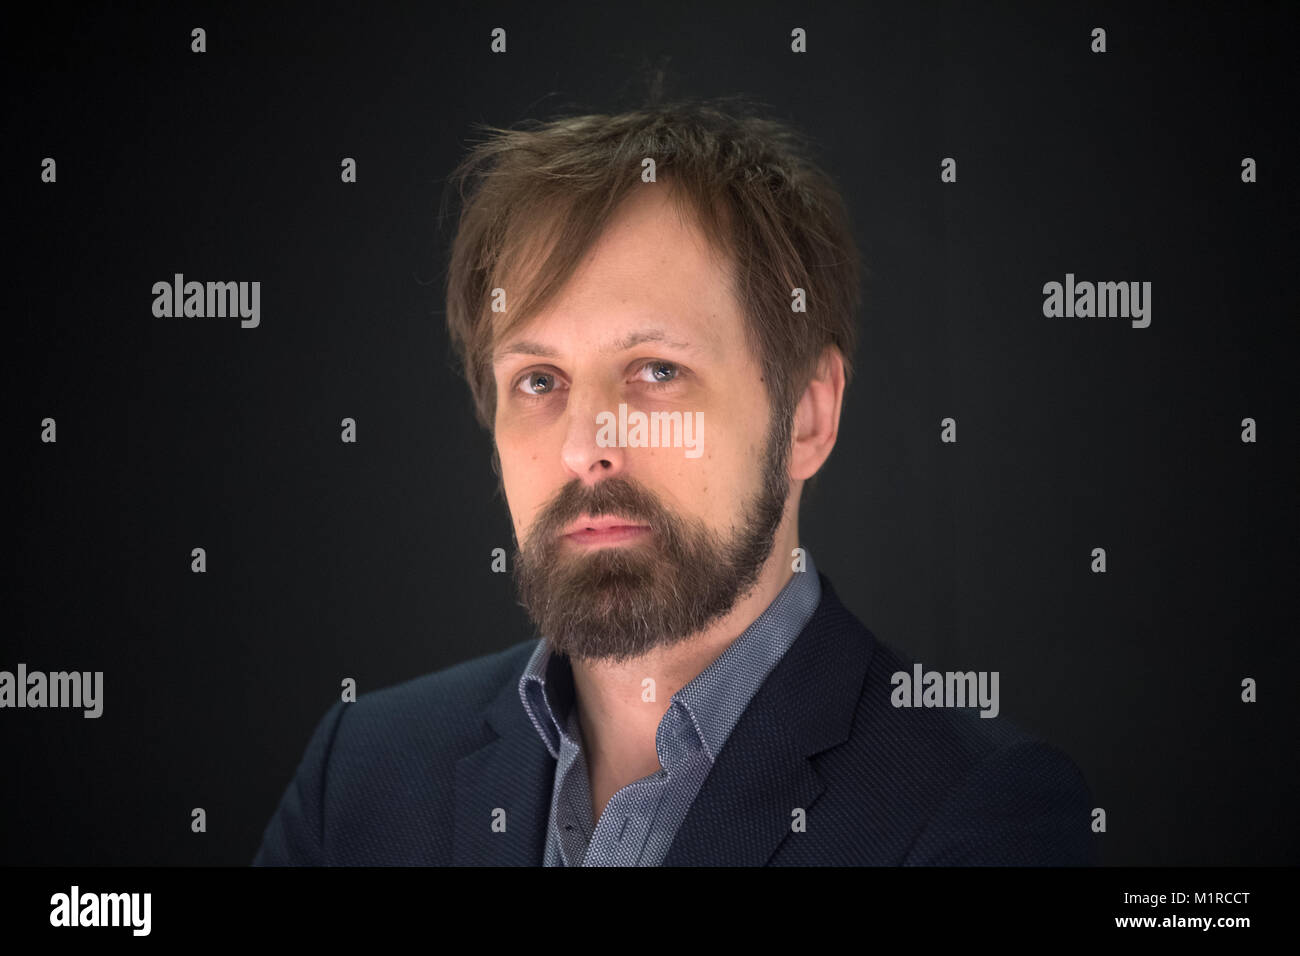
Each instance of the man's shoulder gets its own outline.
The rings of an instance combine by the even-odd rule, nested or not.
[[[999,863],[1094,863],[1089,824],[1091,793],[1081,770],[1065,752],[1002,713],[982,718],[980,707],[924,706],[922,694],[912,692],[919,662],[876,636],[849,611],[837,626],[854,632],[852,646],[865,646],[870,655],[846,740],[814,758],[826,786],[824,813],[855,822],[853,840],[861,843],[861,855],[907,863],[958,864],[988,862],[992,851]],[[951,699],[930,697],[931,703],[952,704]],[[966,687],[980,677],[968,673]]]
[[[345,705],[347,716],[334,743],[336,752],[358,742],[397,754],[428,753],[443,750],[460,750],[459,744],[474,745],[482,735],[484,712],[508,685],[516,685],[538,641],[531,638],[494,653],[488,653],[375,691],[360,694],[355,702]]]
[[[485,719],[489,708],[522,673],[537,640],[530,640],[360,696],[353,702],[336,701],[319,720],[297,770],[263,836],[263,843],[254,861],[257,865],[320,865],[324,864],[419,865],[450,862],[453,849],[451,820],[456,802],[457,761],[493,740],[494,732]]]
[[[857,704],[854,736],[860,745],[875,752],[886,751],[912,765],[914,771],[949,777],[970,770],[996,752],[1044,741],[1002,713],[986,718],[973,700],[960,707],[941,697],[947,686],[973,690],[989,677],[973,672],[957,672],[947,681],[948,672],[938,672],[943,683],[936,686],[941,700],[924,702],[921,695],[928,677],[921,688],[913,688],[918,670],[932,672],[911,656],[872,634],[873,652]]]
[[[948,775],[965,771],[998,751],[1042,741],[998,710],[993,716],[981,716],[978,694],[991,690],[996,708],[997,687],[988,672],[939,672],[938,700],[925,691],[934,670],[900,649],[892,640],[882,640],[847,606],[823,576],[826,627],[840,633],[836,643],[822,645],[852,656],[865,655],[868,660],[857,697],[848,748],[880,756],[883,751],[893,759],[909,764],[914,772]],[[965,706],[953,706],[945,691],[961,689]],[[833,667],[841,669],[844,662],[836,661]]]

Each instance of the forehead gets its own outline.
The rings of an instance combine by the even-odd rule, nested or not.
[[[531,354],[540,354],[546,332],[562,325],[592,349],[613,350],[651,341],[684,344],[714,352],[733,347],[737,337],[743,335],[742,319],[726,254],[711,245],[689,210],[674,202],[664,184],[643,184],[623,203],[559,292],[540,311],[504,335],[494,336],[493,358],[495,362],[528,346]],[[507,287],[507,296],[519,301],[523,289]],[[493,320],[500,326],[503,316],[494,313]]]

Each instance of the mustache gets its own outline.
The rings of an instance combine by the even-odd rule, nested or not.
[[[589,488],[576,478],[566,484],[552,501],[540,513],[529,536],[531,542],[551,539],[573,521],[585,515],[595,518],[603,516],[621,518],[648,524],[653,530],[663,528],[667,523],[668,512],[648,490],[624,478],[609,478]]]

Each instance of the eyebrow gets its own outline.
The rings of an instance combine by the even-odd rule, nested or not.
[[[660,329],[651,328],[634,331],[606,347],[603,351],[607,353],[615,353],[629,349],[646,342],[657,342],[671,347],[699,353],[701,348],[690,343],[672,340]],[[518,340],[497,350],[494,354],[494,361],[499,361],[510,355],[530,355],[551,358],[559,357],[558,351],[544,344],[531,340]]]

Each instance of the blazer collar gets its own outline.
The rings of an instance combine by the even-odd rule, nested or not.
[[[825,788],[809,758],[847,739],[874,644],[871,633],[843,606],[825,574],[818,574],[823,594],[814,614],[764,682],[730,734],[672,842],[662,865],[756,866],[765,865],[791,830],[792,810],[809,808]],[[504,685],[483,714],[495,737],[456,763],[453,862],[458,865],[542,865],[556,762],[543,744],[520,702],[517,672]]]

